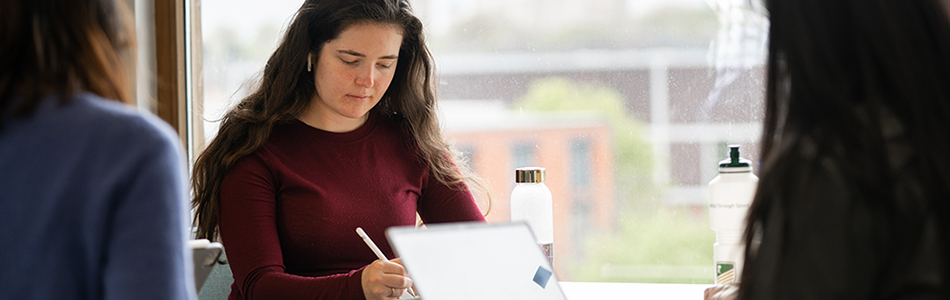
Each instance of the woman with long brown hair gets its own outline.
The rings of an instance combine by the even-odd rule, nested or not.
[[[469,178],[455,163],[455,155],[441,135],[436,117],[431,58],[424,41],[421,21],[412,14],[407,0],[308,0],[299,8],[282,41],[265,66],[259,87],[225,115],[218,134],[196,161],[193,177],[195,216],[198,237],[215,240],[220,232],[235,279],[229,299],[397,299],[412,285],[399,263],[378,260],[354,230],[361,226],[389,258],[394,256],[391,247],[385,241],[384,230],[390,226],[415,224],[417,212],[423,222],[485,221],[464,181]]]
[[[154,116],[138,113],[131,107],[126,57],[131,57],[134,44],[130,12],[117,0],[0,0],[0,246],[0,299],[195,299],[190,250],[185,244],[188,237],[185,162],[177,136],[169,126]]]

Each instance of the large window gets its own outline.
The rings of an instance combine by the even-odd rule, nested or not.
[[[724,158],[724,145],[741,144],[745,157],[755,161],[761,131],[763,88],[763,48],[767,22],[763,14],[747,7],[749,0],[410,0],[427,27],[428,40],[436,61],[442,121],[446,135],[471,159],[470,166],[489,181],[493,202],[490,222],[508,221],[508,195],[513,186],[514,168],[530,164],[545,167],[555,203],[555,269],[562,281],[587,281],[713,283],[712,245],[715,238],[706,214],[706,183],[716,175],[718,161]],[[200,0],[203,91],[198,95],[203,124],[196,124],[206,141],[216,133],[218,118],[246,94],[302,0]]]

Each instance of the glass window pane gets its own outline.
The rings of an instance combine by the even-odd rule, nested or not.
[[[203,82],[203,109],[201,113],[205,121],[202,125],[204,130],[205,141],[209,143],[216,134],[220,118],[254,88],[255,80],[262,71],[268,57],[276,48],[286,26],[303,1],[297,0],[273,0],[265,2],[249,0],[201,0],[201,21],[203,56],[202,76]]]
[[[716,175],[718,161],[725,158],[727,144],[741,144],[744,158],[757,162],[762,117],[764,42],[768,19],[742,0],[410,0],[426,27],[428,43],[435,58],[443,132],[466,157],[468,166],[488,180],[493,204],[489,222],[508,222],[508,195],[514,184],[514,167],[544,166],[555,203],[555,268],[561,280],[678,283],[713,283],[712,245],[716,237],[708,224],[706,184]],[[202,0],[203,57],[205,137],[210,141],[222,114],[247,93],[301,1]]]

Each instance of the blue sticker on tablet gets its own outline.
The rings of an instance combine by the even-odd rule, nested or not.
[[[552,274],[552,272],[543,268],[543,267],[539,266],[534,276],[534,277],[533,281],[541,287],[546,289],[546,284],[547,284]]]

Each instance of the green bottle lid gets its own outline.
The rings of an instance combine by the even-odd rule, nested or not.
[[[740,157],[739,145],[730,145],[730,158],[720,161],[719,167],[721,172],[726,172],[730,173],[739,172],[751,172],[751,165],[749,160]]]

